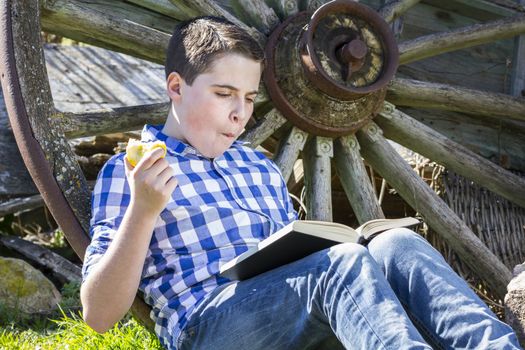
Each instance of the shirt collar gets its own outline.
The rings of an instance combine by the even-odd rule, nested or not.
[[[163,125],[152,125],[146,124],[143,129],[141,135],[141,142],[152,142],[158,140],[165,142],[167,148],[167,152],[172,155],[178,154],[179,155],[185,156],[189,154],[194,155],[201,157],[205,157],[192,146],[177,139],[167,135],[162,132]],[[244,145],[250,142],[246,142],[237,140],[231,145],[230,149],[236,146]],[[216,158],[220,158],[224,156],[224,153],[223,155]],[[225,153],[229,152],[227,149]]]

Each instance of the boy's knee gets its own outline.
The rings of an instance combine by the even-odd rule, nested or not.
[[[422,239],[418,234],[411,230],[406,228],[395,228],[383,232],[374,238],[372,240],[368,245],[368,250],[373,257],[377,260],[381,260],[385,257],[403,252],[408,252],[414,249],[416,244],[420,243]]]
[[[338,244],[330,248],[328,255],[329,255],[331,264],[340,264],[344,266],[348,266],[357,262],[361,263],[364,258],[369,258],[370,255],[367,249],[361,245],[356,243],[341,243],[343,244]]]

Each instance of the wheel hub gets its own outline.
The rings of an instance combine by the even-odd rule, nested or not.
[[[334,137],[352,133],[372,119],[382,105],[386,92],[386,85],[394,75],[398,64],[398,52],[394,37],[386,23],[375,11],[361,4],[348,0],[337,0],[323,5],[312,14],[302,12],[289,18],[273,31],[266,46],[267,64],[264,75],[264,79],[276,108],[296,126],[314,135]]]

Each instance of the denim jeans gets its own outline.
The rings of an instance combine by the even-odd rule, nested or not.
[[[440,254],[418,235],[407,229],[394,229],[383,233],[374,239],[366,248],[356,244],[340,244],[297,261],[241,282],[233,282],[219,287],[198,305],[178,339],[174,340],[173,346],[179,349],[250,349],[284,349],[396,349],[519,349],[518,341],[511,328],[496,317],[459,276],[454,273]]]

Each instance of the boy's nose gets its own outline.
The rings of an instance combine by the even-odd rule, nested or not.
[[[248,116],[247,117],[248,110],[244,103],[240,103],[236,105],[236,106],[232,111],[231,116],[232,122],[237,123],[244,121]]]

